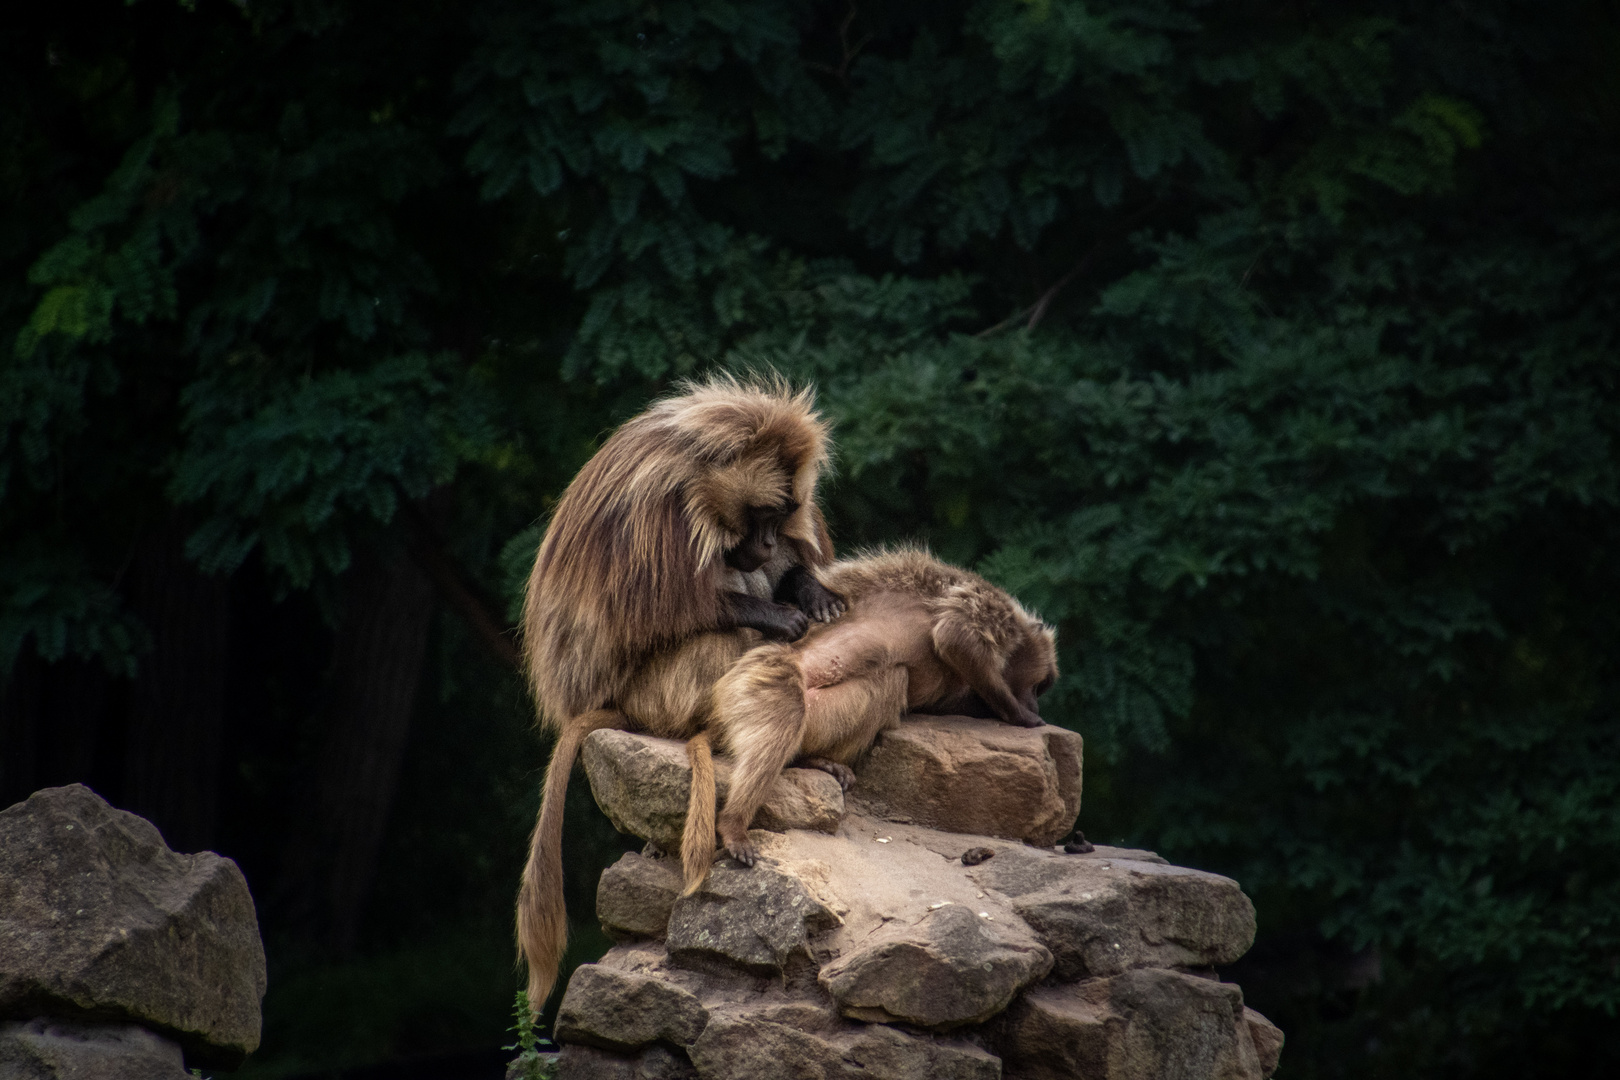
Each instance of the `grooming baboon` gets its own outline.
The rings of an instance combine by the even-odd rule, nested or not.
[[[900,549],[839,562],[820,572],[825,583],[845,597],[850,609],[839,621],[816,627],[795,645],[763,644],[743,656],[718,680],[709,732],[688,743],[694,767],[694,790],[683,843],[683,868],[689,893],[702,883],[713,857],[715,826],[710,745],[734,759],[731,787],[718,821],[720,838],[730,855],[751,866],[756,856],[746,830],[774,778],[792,761],[832,772],[846,788],[853,776],[849,766],[907,711],[990,716],[1021,726],[1041,726],[1037,699],[1057,679],[1055,633],[1005,592],[971,572],[944,564],[921,549]],[[710,797],[700,802],[699,784],[707,784]]]
[[[827,620],[841,613],[844,603],[810,572],[832,560],[830,537],[814,496],[819,472],[826,459],[826,431],[808,391],[794,393],[782,384],[744,384],[722,376],[661,401],[619,428],[581,470],[559,501],[538,552],[526,593],[523,629],[528,674],[543,723],[557,732],[517,906],[517,941],[529,968],[529,1003],[538,1012],[549,994],[567,939],[560,851],[565,789],[582,740],[594,729],[631,728],[666,737],[689,738],[701,729],[714,682],[734,660],[766,638],[793,640],[805,632],[810,619]]]

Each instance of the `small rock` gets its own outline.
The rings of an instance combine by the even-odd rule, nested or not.
[[[667,946],[676,963],[701,965],[714,960],[758,974],[779,973],[790,955],[807,952],[809,934],[838,924],[837,917],[808,893],[798,879],[761,863],[750,869],[716,865],[700,892],[676,899],[668,924]]]
[[[705,1010],[693,993],[659,979],[597,964],[581,964],[570,979],[555,1021],[555,1036],[558,1042],[587,1044],[610,1051],[631,1052],[659,1040],[685,1046],[694,1042],[709,1019]]]
[[[133,1021],[175,1038],[193,1063],[231,1068],[258,1046],[266,970],[252,896],[237,865],[213,853],[179,854],[169,849],[155,827],[137,815],[114,809],[88,788],[78,784],[42,790],[0,813],[0,1015],[89,1015]]]
[[[1217,875],[1163,864],[1116,859],[1072,858],[1026,848],[1006,850],[1000,857],[973,872],[976,881],[1011,898],[1013,908],[1055,956],[1054,974],[1063,981],[1111,975],[1136,967],[1202,967],[1232,963],[1251,946],[1256,928],[1253,904],[1233,880]]]
[[[1071,831],[1080,808],[1082,740],[1077,733],[1053,726],[1029,729],[990,720],[912,715],[881,735],[857,772],[858,780],[850,798],[875,817],[905,821],[943,831],[1015,839],[1046,847]]]
[[[672,908],[681,891],[682,879],[675,859],[657,859],[634,853],[626,853],[620,860],[602,872],[597,893],[597,916],[607,934],[617,941],[664,936]]]
[[[995,856],[995,849],[985,846],[969,848],[961,854],[960,861],[967,866],[976,866]]]
[[[0,1023],[0,1076],[8,1080],[190,1080],[179,1045],[134,1024],[103,1024],[38,1018],[30,1021]]]
[[[1262,1076],[1269,1077],[1274,1073],[1279,1063],[1281,1051],[1285,1041],[1284,1033],[1263,1015],[1251,1008],[1244,1007],[1243,1016],[1256,1050]]]
[[[598,804],[618,830],[652,841],[668,851],[678,851],[690,794],[690,772],[684,743],[619,730],[600,730],[586,737],[581,759]],[[844,794],[836,779],[818,769],[786,769],[774,783],[753,824],[771,831],[802,829],[830,833],[836,831],[844,811]],[[717,805],[722,806],[729,787],[731,765],[726,759],[715,758]]]
[[[1139,969],[1106,979],[1092,979],[1078,984],[1045,986],[1028,991],[993,1027],[993,1042],[1002,1055],[1008,1080],[1056,1080],[1081,1076],[1101,1080],[1160,1080],[1165,1077],[1211,1078],[1215,1080],[1260,1080],[1264,1074],[1244,1014],[1241,993],[1236,986],[1163,969]]]
[[[820,979],[846,1017],[884,1023],[903,1022],[931,1028],[946,1028],[985,1021],[1006,1007],[1019,990],[1044,976],[1051,969],[1052,955],[1022,924],[998,924],[959,905],[950,905],[931,910],[913,922],[894,920],[821,969]]]

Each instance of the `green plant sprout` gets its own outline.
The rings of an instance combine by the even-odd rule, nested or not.
[[[514,1023],[508,1030],[516,1034],[515,1043],[502,1048],[519,1051],[519,1056],[515,1060],[516,1069],[508,1072],[509,1080],[552,1080],[556,1073],[556,1061],[538,1050],[539,1038],[536,1032],[535,1016],[531,1010],[526,990],[516,991],[513,1011]]]

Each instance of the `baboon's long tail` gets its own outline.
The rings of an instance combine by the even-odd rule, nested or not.
[[[598,728],[617,726],[617,713],[601,711],[572,718],[563,726],[546,771],[540,810],[530,841],[528,861],[523,872],[516,912],[516,934],[520,954],[528,967],[528,999],[532,1010],[538,1014],[553,989],[569,935],[564,900],[561,849],[566,793],[572,769],[585,736]]]
[[[691,769],[691,781],[688,808],[681,844],[681,852],[684,883],[683,895],[691,895],[699,889],[707,877],[713,861],[715,850],[716,789],[710,737],[703,731],[687,742],[687,753]]]

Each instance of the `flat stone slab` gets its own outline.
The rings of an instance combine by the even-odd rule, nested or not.
[[[912,714],[880,736],[856,772],[858,778],[850,793],[851,805],[869,816],[920,825],[943,831],[1015,839],[1042,846],[1050,845],[1072,830],[1080,809],[1083,739],[1073,731],[1049,725],[1031,730],[996,721]]]
[[[38,1015],[129,1020],[176,1039],[194,1064],[231,1068],[258,1046],[266,970],[252,896],[237,865],[213,853],[179,854],[169,849],[155,827],[137,815],[114,809],[88,788],[76,785],[42,790],[0,813],[0,1015],[22,1020]]]
[[[651,841],[667,851],[678,851],[690,794],[690,772],[684,743],[630,732],[604,729],[591,733],[583,744],[582,761],[596,801],[618,830]],[[798,828],[829,833],[835,831],[844,811],[844,795],[837,781],[827,773],[810,769],[787,769],[774,783],[752,825],[778,832]],[[731,764],[723,758],[715,758],[717,805],[722,806],[729,787]]]
[[[968,873],[977,883],[1008,898],[1013,909],[1055,956],[1054,975],[1065,980],[1112,975],[1137,967],[1204,967],[1228,964],[1242,956],[1252,944],[1256,929],[1254,906],[1235,881],[1222,876],[1163,863],[1107,856],[1108,848],[1081,857],[1010,846]]]
[[[1034,988],[1021,997],[995,1025],[991,1042],[1001,1052],[1007,1080],[1162,1080],[1168,1076],[1213,1080],[1261,1080],[1270,1073],[1258,1055],[1240,991],[1235,985],[1164,969],[1137,969],[1110,978]]]

